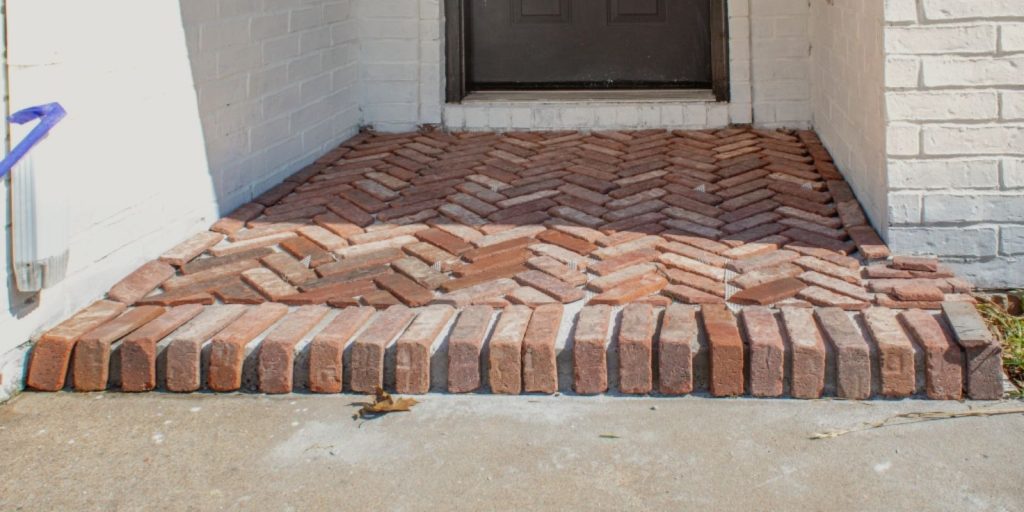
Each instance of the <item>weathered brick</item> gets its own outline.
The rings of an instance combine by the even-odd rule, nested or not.
[[[126,307],[123,303],[105,300],[101,300],[92,304],[42,335],[33,348],[26,384],[33,389],[43,391],[57,391],[63,389],[74,346],[82,336],[123,313]]]
[[[385,350],[413,318],[415,313],[403,305],[393,305],[377,315],[370,322],[369,327],[357,336],[353,343],[351,351],[351,375],[350,384],[352,392],[369,394],[384,386],[384,364]]]
[[[977,400],[994,400],[1003,397],[1002,347],[987,327],[974,305],[966,302],[946,302],[941,305],[945,317],[959,345],[964,348],[966,359],[966,385],[969,398]]]
[[[116,318],[96,328],[82,336],[75,345],[73,356],[73,383],[75,391],[101,391],[106,389],[108,384],[111,352],[111,345],[120,339],[163,314],[165,309],[159,306],[142,306],[127,311]]]
[[[698,328],[695,307],[676,304],[672,304],[666,308],[660,334],[658,339],[659,393],[673,395],[691,393],[694,388],[694,368],[693,361],[695,348],[698,342]]]
[[[944,325],[930,313],[920,310],[908,310],[900,313],[899,318],[912,338],[925,351],[925,365],[926,393],[929,398],[940,400],[958,400],[962,398],[963,383],[964,359],[961,347],[955,341]]]
[[[472,306],[462,311],[453,327],[449,340],[448,355],[448,391],[452,393],[465,393],[475,391],[481,386],[481,372],[480,363],[483,346],[493,313],[493,309],[486,306]]]
[[[592,298],[588,304],[593,304],[623,305],[634,301],[639,298],[659,292],[667,286],[668,282],[666,278],[660,275],[654,274],[648,274],[630,283],[625,283],[617,287],[608,290]]]
[[[784,392],[784,371],[785,349],[778,322],[770,309],[759,307],[749,307],[742,310],[741,317],[749,346],[749,392],[754,397],[780,397]]]
[[[585,295],[583,291],[540,271],[533,270],[524,272],[515,275],[515,280],[526,286],[530,286],[537,289],[563,303],[573,302],[582,299]]]
[[[744,344],[739,332],[735,317],[724,305],[705,305],[702,309],[702,320],[708,338],[711,359],[710,368],[711,375],[710,386],[710,391],[713,396],[736,396],[744,394]]]
[[[223,234],[214,232],[206,231],[197,234],[164,253],[159,259],[163,262],[178,267],[180,267],[196,258],[210,248],[222,241],[225,237]]]
[[[828,341],[832,344],[836,362],[836,393],[839,398],[864,400],[870,397],[872,392],[872,369],[870,347],[846,312],[837,308],[825,308],[817,310],[816,315]]]
[[[247,311],[247,307],[239,305],[229,305],[218,307],[208,307],[198,316],[170,336],[165,348],[165,389],[174,392],[191,392],[199,390],[202,386],[201,373],[202,350],[205,343]]]
[[[738,304],[748,304],[769,305],[795,296],[802,290],[808,286],[801,281],[794,278],[787,278],[770,282],[749,288],[730,296],[729,301]]]
[[[126,337],[122,342],[120,351],[121,361],[121,389],[126,392],[140,392],[154,390],[157,385],[157,344],[174,331],[201,313],[205,308],[201,305],[185,305],[176,307]]]
[[[651,305],[641,304],[629,304],[622,310],[621,323],[618,339],[620,392],[631,394],[644,394],[649,393],[653,390],[654,382],[653,361],[654,357],[653,346],[653,339],[656,327],[657,315]]]
[[[239,390],[242,382],[242,372],[246,346],[288,312],[288,307],[282,304],[266,303],[250,309],[226,328],[214,336],[211,347],[207,385],[211,390],[223,392]]]
[[[892,262],[892,268],[899,270],[917,271],[934,272],[938,271],[939,263],[936,258],[923,257],[895,256]]]
[[[807,308],[791,307],[782,307],[781,312],[783,323],[790,343],[791,357],[791,374],[790,393],[793,398],[814,399],[821,397],[824,391],[826,362],[826,352],[824,342],[815,321],[813,310]]]
[[[573,355],[574,391],[579,394],[597,394],[606,392],[608,388],[608,376],[607,343],[611,322],[612,310],[611,306],[586,306],[580,312],[575,329],[573,348]]]
[[[561,304],[539,306],[535,310],[523,340],[523,391],[530,393],[543,393],[552,394],[558,390],[558,380],[555,345],[562,318],[563,308]]]
[[[294,287],[283,280],[271,270],[266,268],[252,268],[241,273],[242,278],[245,282],[271,301],[277,301],[284,297],[296,294],[299,291]]]
[[[343,384],[344,366],[343,354],[347,344],[352,337],[370,318],[374,313],[373,308],[365,307],[350,307],[342,310],[321,332],[316,335],[310,344],[309,351],[309,388],[312,393],[341,393]]]
[[[328,308],[321,306],[305,306],[297,309],[286,317],[268,334],[259,347],[258,367],[259,391],[269,394],[281,394],[291,392],[293,387],[293,377],[296,347],[329,312]]]
[[[525,306],[511,306],[504,309],[495,327],[489,342],[488,381],[492,392],[498,394],[519,394],[522,390],[522,346],[524,337],[532,315],[532,310]]]
[[[878,348],[881,391],[882,396],[897,398],[911,396],[916,390],[916,378],[915,353],[913,345],[896,318],[896,311],[886,308],[875,307],[864,311],[864,319],[868,329]]]
[[[175,274],[174,268],[167,264],[160,261],[151,261],[130,274],[112,287],[108,294],[108,298],[130,305],[134,304]]]
[[[455,308],[449,306],[435,305],[423,309],[406,331],[399,336],[395,346],[394,390],[399,393],[422,394],[430,391],[430,364],[431,348],[434,342],[455,314]]]

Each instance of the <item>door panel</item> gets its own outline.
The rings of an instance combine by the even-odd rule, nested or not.
[[[521,0],[511,2],[512,24],[535,23],[571,23],[571,8],[572,0]]]
[[[609,23],[664,23],[666,20],[666,15],[665,0],[608,0]]]
[[[476,89],[521,88],[558,88],[711,87],[710,0],[468,0],[465,4],[466,26],[466,72],[469,86]]]

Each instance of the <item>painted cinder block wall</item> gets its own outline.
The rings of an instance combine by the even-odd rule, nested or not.
[[[887,149],[889,220],[887,239],[895,252],[937,254],[948,260],[960,273],[982,287],[1006,287],[1024,285],[1024,0],[887,0],[885,12],[885,99],[887,114]]]
[[[11,109],[52,101],[62,101],[70,114],[34,154],[36,165],[57,166],[67,173],[66,187],[73,192],[68,207],[71,229],[69,274],[63,283],[38,295],[17,293],[10,271],[9,195],[4,181],[1,217],[6,232],[0,257],[0,275],[7,284],[7,293],[0,295],[0,400],[18,383],[25,350],[14,350],[48,327],[96,299],[124,275],[275,184],[357,132],[361,119],[356,91],[358,51],[350,0],[94,0],[32,0],[7,3]]]

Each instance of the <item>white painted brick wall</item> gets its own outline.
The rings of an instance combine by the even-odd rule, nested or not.
[[[809,21],[810,11],[808,0],[752,0],[750,4],[750,36],[752,73],[753,117],[758,125],[768,127],[784,126],[793,127],[809,127],[811,116],[811,98]]]
[[[270,187],[356,132],[360,120],[355,87],[357,58],[356,33],[349,0],[98,0],[36,0],[7,3],[11,109],[57,100],[64,104],[70,114],[35,152],[37,164],[62,168],[67,174],[66,185],[73,195],[68,205],[71,231],[69,275],[63,283],[36,296],[18,293],[9,274],[9,234],[0,251],[0,275],[7,284],[7,293],[0,294],[0,364],[7,364],[9,351],[100,296],[125,274],[190,235],[209,226],[218,216]],[[7,182],[3,183],[0,222],[9,230]]]
[[[1024,47],[1021,34],[1024,23],[1024,2],[1017,0],[887,0],[885,37],[889,202],[889,244],[898,252],[938,254],[982,287],[1024,286],[1024,260],[1022,248],[1024,229],[1024,105]]]
[[[875,227],[884,232],[889,220],[888,209],[896,208],[904,215],[913,215],[917,205],[899,202],[887,205],[887,185],[885,171],[886,143],[884,92],[885,65],[882,33],[884,25],[883,3],[879,0],[812,0],[810,14],[811,74],[813,125],[854,190]],[[916,146],[918,137],[915,126],[906,132],[894,132],[890,146]]]
[[[293,0],[287,1],[181,0],[181,8],[210,165],[222,211],[230,210],[265,190],[354,134],[361,122],[359,107],[359,25],[351,0]],[[391,1],[377,0],[382,8]]]

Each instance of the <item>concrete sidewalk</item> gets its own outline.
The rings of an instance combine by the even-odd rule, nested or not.
[[[947,420],[867,431],[825,441],[808,440],[812,433],[881,420],[902,412],[1017,407],[1019,402],[972,404],[914,401],[886,402],[624,398],[619,397],[471,396],[429,395],[413,411],[368,421],[351,419],[359,396],[166,395],[27,393],[0,408],[0,510],[510,510],[517,509],[602,510],[1021,510],[1024,506],[1024,442],[1024,415]]]

